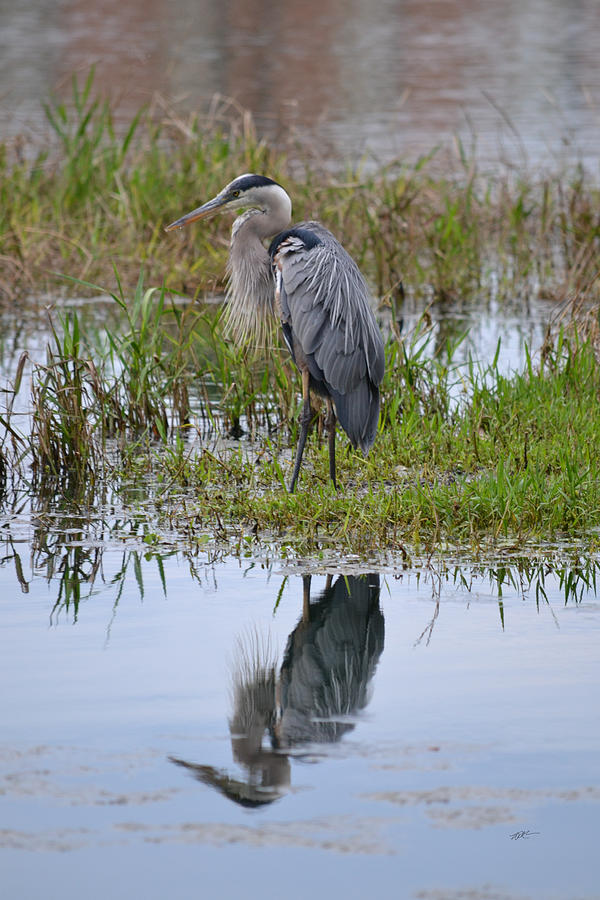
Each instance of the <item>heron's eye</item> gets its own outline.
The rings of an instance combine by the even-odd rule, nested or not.
[[[234,190],[232,193],[232,197],[235,198],[239,197],[240,195],[240,190]]]

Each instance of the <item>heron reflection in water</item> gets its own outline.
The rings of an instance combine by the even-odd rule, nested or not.
[[[238,804],[252,808],[264,806],[285,795],[291,780],[290,753],[302,746],[339,741],[355,724],[348,718],[364,708],[370,699],[368,689],[384,646],[384,619],[379,604],[379,575],[371,574],[363,576],[339,576],[334,584],[329,575],[325,589],[314,603],[310,602],[310,576],[303,576],[303,613],[300,621],[289,637],[278,676],[274,660],[268,660],[268,650],[255,638],[251,647],[241,646],[233,683],[233,713],[229,723],[234,761],[244,770],[244,779],[231,777],[227,771],[170,757],[171,761],[186,768],[201,782],[213,787]],[[267,733],[271,746],[262,746]]]

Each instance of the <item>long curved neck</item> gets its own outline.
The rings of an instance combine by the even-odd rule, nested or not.
[[[264,205],[250,208],[234,222],[232,230],[232,241],[236,240],[243,244],[253,244],[257,239],[261,242],[272,237],[285,229],[291,221],[292,208],[290,198],[284,189],[279,185],[274,184],[269,187],[268,194],[264,199]]]
[[[262,241],[272,234],[266,215],[255,209],[250,209],[235,220],[232,228],[228,267],[230,278],[230,299],[234,299],[235,295],[242,294],[247,300],[253,297],[259,298],[264,292],[265,283],[270,286],[271,276],[269,255]]]
[[[261,239],[274,236],[286,228],[291,223],[292,207],[288,193],[279,185],[275,184],[268,188],[268,198],[264,207],[260,210],[261,215],[255,218],[254,226]]]
[[[269,322],[273,312],[274,289],[270,258],[263,241],[284,230],[291,220],[291,202],[286,192],[277,185],[269,197],[269,205],[261,209],[252,208],[235,220],[233,225],[228,266],[229,282],[228,291],[227,328],[234,338],[240,341],[250,336],[260,345],[267,341],[270,327]]]

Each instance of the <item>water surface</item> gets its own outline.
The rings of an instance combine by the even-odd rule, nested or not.
[[[98,88],[113,95],[123,119],[158,95],[180,115],[194,110],[206,115],[216,94],[252,112],[261,134],[275,141],[300,138],[322,153],[324,162],[335,167],[366,154],[379,162],[399,156],[413,160],[440,144],[456,160],[455,137],[486,166],[509,165],[553,168],[581,160],[598,175],[598,134],[600,123],[600,58],[598,52],[598,8],[595,0],[529,0],[487,5],[468,0],[436,0],[430,3],[359,0],[351,4],[331,0],[274,6],[267,2],[188,0],[118,3],[108,0],[91,4],[74,0],[24,0],[17,4],[0,4],[0,124],[4,134],[44,130],[41,103],[51,88],[68,97],[72,72],[86,74],[94,63]],[[211,111],[224,109],[218,101]]]
[[[600,611],[592,578],[595,568],[565,567],[579,591],[565,600],[564,580],[548,566],[528,568],[504,554],[502,569],[457,560],[457,566],[420,560],[379,573],[348,562],[328,577],[313,564],[309,585],[305,567],[281,560],[174,554],[159,557],[132,544],[83,550],[88,565],[66,573],[64,561],[76,551],[65,544],[54,571],[30,549],[23,529],[20,544],[5,544],[0,578],[4,600],[0,655],[2,741],[0,763],[2,875],[4,897],[114,897],[271,896],[274,884],[289,897],[388,895],[392,886],[401,897],[510,897],[549,898],[598,897],[597,832],[600,812],[598,703]]]

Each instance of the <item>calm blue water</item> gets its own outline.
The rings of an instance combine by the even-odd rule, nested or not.
[[[169,557],[159,563],[152,555],[106,547],[86,574],[78,605],[66,604],[64,572],[48,576],[31,564],[26,538],[21,545],[4,545],[0,647],[0,830],[2,898],[194,897],[335,896],[593,898],[600,883],[596,847],[600,812],[600,721],[596,689],[600,679],[600,603],[581,584],[581,602],[567,601],[555,575],[545,575],[546,599],[536,595],[536,579],[522,590],[504,586],[501,605],[490,573],[463,562],[457,583],[436,563],[356,579],[357,566],[347,567],[347,577],[312,575],[308,613],[302,616],[307,581],[286,562],[247,560]],[[20,552],[21,570],[15,568],[14,549]]]

